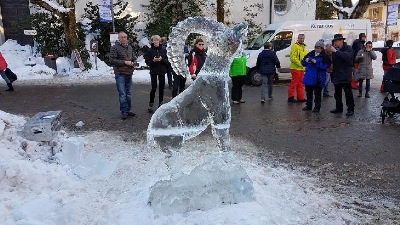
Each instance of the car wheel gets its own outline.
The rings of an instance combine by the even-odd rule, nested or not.
[[[260,86],[262,83],[262,79],[261,74],[259,74],[254,68],[249,75],[250,84],[253,86]]]

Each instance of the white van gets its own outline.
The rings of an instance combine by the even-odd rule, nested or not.
[[[372,41],[372,35],[371,24],[369,20],[361,19],[348,19],[344,20],[321,20],[299,21],[287,21],[270,24],[267,27],[244,51],[248,58],[247,63],[249,80],[251,85],[257,86],[261,84],[261,77],[256,71],[256,61],[259,53],[263,50],[263,46],[266,41],[272,42],[281,64],[281,69],[278,69],[279,78],[290,78],[290,72],[289,68],[290,64],[290,60],[289,56],[292,45],[296,43],[298,34],[305,34],[305,43],[307,46],[307,52],[313,50],[316,42],[321,39],[325,39],[325,43],[330,43],[333,38],[334,34],[341,33],[346,39],[346,41],[350,46],[356,38],[357,39],[360,33],[365,33],[367,37],[367,41]]]

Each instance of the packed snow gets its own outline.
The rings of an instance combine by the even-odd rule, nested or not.
[[[39,225],[90,224],[172,224],[176,225],[201,224],[235,224],[239,225],[250,224],[349,224],[345,221],[351,221],[357,225],[371,218],[359,218],[354,210],[337,207],[351,200],[351,196],[342,197],[331,194],[329,190],[320,186],[318,179],[278,166],[271,162],[262,162],[253,155],[257,148],[244,140],[233,140],[237,156],[253,182],[254,188],[254,201],[231,205],[226,205],[208,210],[200,210],[157,217],[148,203],[151,186],[160,180],[167,179],[169,174],[164,163],[164,154],[160,154],[160,149],[148,148],[144,142],[126,142],[113,133],[103,132],[93,132],[86,135],[77,137],[63,131],[51,142],[39,142],[29,141],[19,135],[27,119],[0,111],[0,156],[0,218],[0,224],[8,225],[25,224]],[[82,140],[84,145],[78,144],[83,158],[94,154],[115,165],[115,170],[110,177],[93,177],[89,179],[80,177],[73,165],[63,163],[64,149],[69,148],[64,142],[69,139]],[[182,172],[188,173],[197,165],[215,158],[218,153],[215,141],[206,139],[191,141],[182,149]]]

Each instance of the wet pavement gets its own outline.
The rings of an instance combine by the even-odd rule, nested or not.
[[[274,86],[273,100],[269,100],[264,104],[260,103],[259,87],[244,86],[244,96],[246,103],[232,106],[232,117],[231,132],[232,138],[240,138],[250,141],[261,150],[255,153],[258,157],[275,161],[317,176],[338,193],[345,192],[356,193],[360,199],[392,199],[399,208],[400,198],[400,140],[400,117],[396,115],[392,118],[387,118],[382,125],[380,116],[381,104],[385,95],[379,93],[379,81],[373,81],[370,99],[356,97],[359,91],[354,91],[356,108],[354,117],[346,117],[345,113],[337,115],[328,112],[335,107],[334,97],[322,99],[321,113],[302,112],[303,103],[287,103],[287,84],[278,84]],[[147,125],[151,117],[147,110],[150,85],[134,84],[133,99],[133,111],[138,115],[123,122],[120,118],[116,88],[114,84],[53,86],[35,85],[16,85],[16,90],[13,94],[0,91],[0,110],[29,117],[41,111],[62,110],[65,128],[71,132],[79,133],[100,130],[117,132],[126,140],[145,141]],[[390,207],[394,221],[400,218],[400,213],[398,208]],[[373,208],[358,206],[358,210],[365,210],[372,214],[376,213]],[[170,100],[171,90],[166,88],[166,101]],[[86,124],[81,128],[74,127],[80,120]],[[204,136],[211,136],[210,130],[206,130]]]

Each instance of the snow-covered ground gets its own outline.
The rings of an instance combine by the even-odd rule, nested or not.
[[[168,178],[169,174],[164,163],[164,156],[159,149],[147,147],[145,140],[138,142],[123,141],[117,134],[109,132],[93,132],[84,134],[84,154],[97,153],[108,161],[117,165],[116,170],[109,178],[80,179],[71,166],[61,164],[62,157],[63,141],[75,135],[64,130],[50,143],[30,141],[23,138],[20,133],[27,118],[0,111],[0,225],[67,225],[86,224],[109,225],[144,225],[148,224],[217,225],[224,224],[229,225],[302,224],[373,224],[374,217],[366,213],[362,214],[350,205],[354,202],[360,202],[355,195],[339,195],[320,184],[318,179],[270,161],[260,161],[255,155],[259,150],[249,142],[239,139],[232,140],[235,151],[253,182],[255,200],[251,202],[229,205],[205,211],[196,211],[166,216],[156,216],[148,204],[149,188],[157,181]],[[56,72],[43,65],[43,59],[37,58],[37,66],[25,66],[24,62],[30,53],[14,43],[6,42],[0,49],[13,71],[17,73],[19,80],[15,82],[34,82],[41,84],[114,82],[112,69],[99,61],[98,70],[93,69],[87,72],[69,71],[67,59],[59,59],[58,64],[63,75],[54,76]],[[216,156],[217,152],[216,141],[203,137],[184,143],[181,159],[183,172],[188,173],[196,166]],[[137,83],[150,82],[148,71],[136,71],[133,80]],[[380,82],[382,75],[380,52],[374,64],[375,82]],[[386,206],[391,209],[398,207],[387,201]],[[57,152],[53,157],[52,152]]]
[[[110,162],[117,164],[117,170],[107,179],[80,179],[69,166],[61,164],[63,140],[74,136],[62,131],[52,143],[53,149],[46,143],[29,141],[18,135],[25,122],[25,118],[0,111],[0,225],[57,225],[73,224],[125,225],[168,224],[181,225],[200,224],[255,225],[278,224],[365,224],[373,218],[367,214],[361,215],[352,207],[341,207],[358,200],[356,196],[338,196],[321,186],[318,179],[267,161],[262,162],[254,155],[258,148],[245,140],[236,139],[232,141],[238,156],[253,182],[255,201],[229,205],[205,211],[196,211],[166,216],[156,216],[148,204],[149,188],[159,180],[169,178],[164,162],[164,156],[157,148],[148,148],[144,142],[125,142],[114,133],[100,132],[89,133],[83,136],[85,147],[84,154],[97,153]],[[204,138],[186,143],[182,151],[182,169],[186,174],[197,165],[215,157],[218,152],[215,141]],[[58,153],[53,157],[51,151]]]

